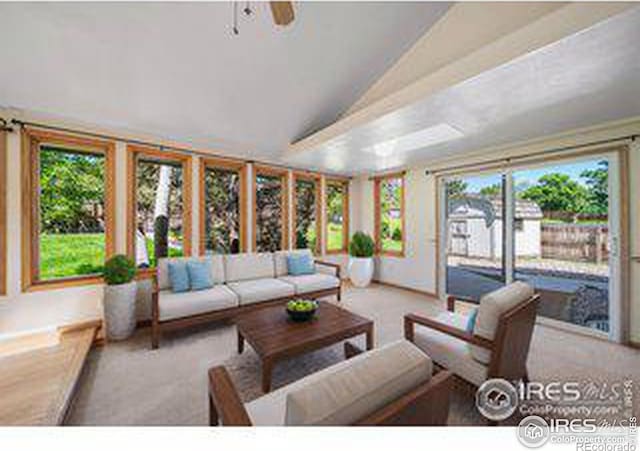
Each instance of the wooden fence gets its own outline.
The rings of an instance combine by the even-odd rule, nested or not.
[[[606,261],[609,255],[608,234],[608,225],[586,224],[555,224],[543,223],[541,229],[541,247],[542,257],[546,258],[563,260],[602,263]]]

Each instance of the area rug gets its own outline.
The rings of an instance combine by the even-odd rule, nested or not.
[[[272,390],[275,390],[315,372],[344,360],[344,353],[343,342],[311,353],[305,354],[276,364],[272,376]],[[242,401],[246,403],[263,395],[261,388],[261,366],[259,357],[251,347],[247,345],[243,353],[230,358],[223,364],[229,373]],[[475,408],[474,394],[463,387],[454,384],[454,388],[451,395],[448,425],[469,426],[486,425],[486,421]]]

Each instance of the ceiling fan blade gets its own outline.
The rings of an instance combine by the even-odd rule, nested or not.
[[[276,25],[285,26],[291,23],[294,19],[294,11],[292,2],[288,1],[269,1],[274,21]]]

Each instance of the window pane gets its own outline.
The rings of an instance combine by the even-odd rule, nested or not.
[[[207,253],[217,253],[224,254],[240,252],[240,174],[236,171],[213,168],[206,168],[205,173],[205,245]]]
[[[296,180],[295,190],[296,202],[295,247],[298,249],[316,249],[316,237],[317,233],[316,224],[316,185],[313,181],[305,180]]]
[[[105,256],[105,219],[104,215],[105,183],[105,157],[101,155],[86,154],[52,147],[42,147],[39,152],[40,174],[39,184],[40,188],[39,261],[39,280],[46,280],[102,273]]]
[[[610,276],[609,253],[609,206],[608,185],[609,171],[608,160],[595,160],[591,159],[522,169],[513,173],[516,201],[515,218],[523,223],[522,228],[515,227],[515,278],[530,283],[540,296],[539,315],[604,332],[609,332],[609,280]]]
[[[383,251],[403,252],[402,221],[402,197],[403,183],[402,178],[391,178],[380,181],[380,236]]]
[[[282,218],[282,196],[283,190],[281,177],[277,176],[256,175],[256,209],[255,213],[256,221],[256,247],[257,252],[266,252],[280,250],[282,242],[282,231],[283,227]]]
[[[345,247],[344,233],[343,229],[344,225],[344,219],[345,186],[341,184],[327,184],[327,250],[343,250]]]
[[[182,166],[164,162],[144,160],[138,160],[136,173],[137,219],[136,242],[135,250],[137,266],[141,268],[155,267],[157,259],[168,256],[173,257],[183,256],[183,243]]]
[[[446,184],[446,219],[447,223],[446,234],[446,292],[459,298],[478,302],[482,295],[502,287],[505,282],[505,274],[503,254],[503,207],[502,202],[504,186],[502,174],[462,177],[450,180]]]

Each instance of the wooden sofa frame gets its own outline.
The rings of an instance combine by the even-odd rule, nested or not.
[[[526,366],[539,300],[539,295],[535,293],[532,297],[508,310],[500,315],[495,335],[493,341],[485,338],[428,318],[413,314],[405,315],[404,320],[405,339],[414,342],[415,323],[422,325],[491,351],[491,357],[488,367],[487,379],[500,378],[512,381],[519,381],[528,382],[528,374]],[[456,298],[449,296],[447,300],[447,309],[453,313]]]
[[[355,426],[441,426],[447,423],[449,408],[449,399],[453,378],[453,374],[448,371],[440,371],[429,380],[416,387],[404,395],[353,424]],[[222,365],[210,369],[208,374],[209,380],[209,420],[210,426],[252,426],[251,420],[226,369]],[[363,351],[347,342],[345,342],[345,356],[349,358]]]
[[[301,296],[295,295],[287,296],[251,304],[197,314],[184,317],[161,321],[159,315],[159,292],[157,278],[157,274],[154,274],[152,280],[152,298],[151,341],[152,349],[157,349],[163,332],[191,327],[197,325],[214,321],[232,319],[237,315],[250,311],[278,304],[284,304],[290,300]],[[315,264],[334,268],[336,271],[336,276],[340,281],[338,287],[306,293],[302,296],[306,298],[315,299],[323,297],[336,295],[338,301],[341,301],[342,283],[340,271],[340,265],[328,262],[320,261],[315,260]]]

